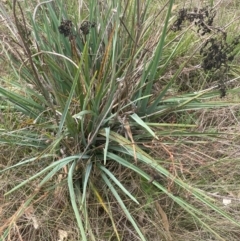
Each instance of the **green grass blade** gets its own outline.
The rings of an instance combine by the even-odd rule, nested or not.
[[[162,33],[158,44],[156,48],[153,59],[148,68],[146,71],[149,73],[147,86],[146,85],[146,90],[144,91],[143,96],[149,95],[151,92],[155,76],[156,76],[158,65],[159,67],[159,62],[162,56],[163,49],[168,26],[174,0],[170,0],[168,5],[168,9]],[[147,108],[147,106],[149,99],[145,99],[142,101],[141,112],[142,113],[144,113]]]
[[[114,180],[114,182],[128,197],[136,203],[139,204],[139,203],[136,199],[136,198],[132,196],[130,192],[122,185],[120,181],[117,180],[117,179],[108,169],[101,165],[98,165],[99,168],[106,174],[110,177],[113,182]]]
[[[123,201],[107,177],[104,173],[101,173],[101,175],[104,181],[109,188],[116,199],[121,207],[126,216],[131,223],[138,234],[142,241],[146,241],[145,237],[144,236],[137,225],[134,219],[128,210],[123,202]]]
[[[68,174],[68,185],[70,194],[70,198],[71,202],[75,215],[75,216],[77,220],[78,226],[80,230],[82,241],[87,241],[86,231],[84,230],[84,226],[77,206],[75,193],[74,189],[73,180],[73,174],[76,166],[76,162],[74,162],[70,167]]]
[[[146,123],[135,113],[129,116],[131,117],[131,118],[136,121],[137,125],[138,124],[147,130],[154,138],[158,139],[158,137],[156,135]]]
[[[106,165],[106,159],[108,148],[109,142],[109,138],[110,128],[105,128],[106,136],[106,141],[104,149],[104,165]]]
[[[80,209],[81,211],[84,204],[86,201],[87,186],[89,179],[92,169],[92,163],[90,158],[90,162],[87,164],[84,177],[83,184],[83,189],[82,196],[81,201],[82,199],[80,206],[81,204]]]

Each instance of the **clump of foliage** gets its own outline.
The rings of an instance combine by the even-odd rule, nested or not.
[[[206,101],[217,96],[218,92],[210,91],[179,94],[172,92],[172,86],[187,63],[192,59],[191,55],[160,89],[156,87],[162,78],[169,76],[168,67],[184,50],[184,39],[177,36],[178,41],[168,43],[169,23],[173,4],[172,0],[164,7],[154,10],[149,1],[118,1],[98,2],[89,0],[86,8],[82,5],[78,14],[75,10],[70,14],[62,1],[49,1],[36,4],[33,13],[25,11],[21,4],[14,0],[12,7],[14,21],[9,19],[7,26],[10,36],[7,44],[2,40],[5,53],[4,58],[12,67],[12,81],[1,79],[5,84],[0,90],[5,106],[10,105],[12,111],[21,113],[27,120],[22,128],[12,131],[4,129],[1,142],[22,147],[31,147],[34,153],[4,169],[2,173],[29,165],[39,164],[39,169],[25,180],[7,191],[5,195],[10,195],[32,182],[37,181],[34,191],[27,196],[19,208],[2,227],[4,237],[13,235],[13,226],[28,207],[42,198],[43,194],[62,185],[68,185],[68,192],[63,193],[68,197],[75,215],[81,240],[96,240],[96,237],[105,240],[150,240],[154,232],[144,232],[144,216],[139,218],[142,208],[151,196],[140,199],[131,184],[135,180],[147,190],[150,185],[151,191],[163,196],[178,206],[210,235],[221,237],[210,224],[215,218],[208,215],[197,206],[202,206],[237,226],[240,224],[223,210],[204,191],[192,186],[181,178],[182,168],[176,166],[172,152],[168,150],[171,140],[175,139],[175,144],[183,141],[182,137],[197,138],[200,134],[191,130],[196,127],[195,123],[186,124],[174,119],[172,123],[161,121],[170,114],[181,113],[191,110],[229,105],[230,103]],[[199,19],[198,26],[208,33],[204,20],[206,15],[210,26],[214,17],[213,12],[203,9],[190,15],[182,10],[174,25],[179,31],[183,19]],[[168,224],[168,219],[158,202],[156,207],[160,216],[165,221],[161,230],[155,226],[158,239],[172,240]],[[156,20],[163,20],[164,24],[157,29],[151,27]],[[99,212],[104,217],[102,222],[94,221],[94,215]],[[205,132],[204,139],[213,138],[218,134]],[[96,212],[92,212],[90,203],[99,203]],[[155,146],[159,146],[164,151],[154,155]],[[215,41],[209,41],[201,50],[206,58],[204,47]],[[97,224],[106,231],[99,234]],[[189,196],[197,202],[196,206],[189,201]],[[209,66],[204,59],[201,67]],[[2,8],[2,13],[8,20],[6,11]],[[62,210],[62,203],[54,207]]]

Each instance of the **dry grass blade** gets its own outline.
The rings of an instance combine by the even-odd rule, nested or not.
[[[173,237],[172,239],[171,234],[169,230],[169,223],[168,218],[166,214],[159,203],[157,202],[153,203],[155,204],[156,209],[158,213],[161,217],[164,229],[165,229],[167,238],[168,241],[173,241]]]

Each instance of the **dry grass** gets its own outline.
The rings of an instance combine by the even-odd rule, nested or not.
[[[198,121],[200,130],[206,131],[210,128],[223,132],[222,139],[208,140],[200,138],[194,142],[179,143],[178,138],[172,139],[173,144],[163,145],[161,141],[152,151],[156,157],[166,156],[164,166],[190,184],[201,189],[220,206],[238,220],[240,215],[239,172],[240,168],[239,163],[240,154],[239,149],[239,136],[230,134],[239,132],[239,107],[229,108],[218,110],[205,111],[199,112]],[[49,190],[47,186],[42,189],[34,199],[33,204],[23,212],[19,219],[15,220],[16,215],[24,201],[36,190],[38,180],[31,182],[25,187],[5,198],[3,194],[41,169],[46,163],[35,163],[24,169],[15,169],[5,173],[1,178],[1,188],[0,227],[11,224],[12,228],[9,240],[58,240],[61,235],[67,235],[68,240],[77,240],[78,232],[67,189],[67,185],[64,181],[59,187],[59,181],[55,177],[48,186],[56,185],[56,189]],[[170,199],[130,171],[123,170],[120,166],[113,165],[108,168],[116,173],[116,178],[139,200],[141,205],[137,209],[132,205],[132,201],[123,198],[127,207],[131,210],[133,215],[140,225],[147,238],[154,241],[163,240],[202,240],[216,240],[205,230],[194,223],[191,216],[185,212]],[[216,228],[219,234],[226,240],[237,241],[240,234],[236,227],[199,203],[188,193],[176,188],[170,183],[158,176],[156,177],[152,172],[153,177],[169,188],[173,192],[207,213],[211,212],[211,217],[216,217],[217,221],[208,221],[209,225]],[[88,200],[89,222],[94,229],[94,235],[100,238],[96,240],[108,240],[113,235],[112,224],[108,215],[95,197],[89,195]],[[116,202],[112,197],[107,187],[101,187],[104,194],[103,200],[111,211],[113,219],[118,221],[117,226],[121,233],[122,240],[138,240],[130,228],[130,225]],[[3,146],[1,150],[1,168],[14,164],[22,157],[29,156],[29,152],[34,150],[14,149],[10,146]],[[222,201],[231,200],[230,204],[225,206]],[[164,212],[168,217],[164,221]],[[166,231],[166,222],[170,232]],[[174,155],[171,159],[169,153]],[[96,181],[99,174],[96,173]]]

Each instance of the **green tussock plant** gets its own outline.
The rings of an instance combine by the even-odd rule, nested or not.
[[[219,217],[238,228],[240,223],[226,211],[210,196],[203,190],[191,184],[182,177],[180,166],[175,163],[170,146],[176,144],[206,143],[219,137],[221,133],[214,131],[197,132],[194,113],[198,110],[216,108],[233,105],[237,103],[215,99],[219,96],[219,90],[200,83],[194,91],[180,92],[177,79],[181,77],[185,69],[198,61],[195,57],[203,45],[197,34],[187,30],[176,32],[170,31],[175,20],[172,16],[173,0],[168,1],[165,5],[155,8],[150,1],[91,1],[76,3],[77,8],[60,0],[44,2],[34,5],[34,12],[27,10],[27,1],[22,3],[14,0],[10,8],[14,18],[7,18],[8,14],[5,7],[1,7],[1,13],[6,19],[6,30],[9,34],[8,45],[2,40],[4,54],[2,59],[10,65],[11,73],[10,78],[1,78],[0,94],[2,101],[2,110],[18,113],[19,117],[17,128],[1,125],[1,144],[30,149],[32,154],[24,153],[24,158],[0,171],[4,174],[14,170],[36,165],[34,174],[10,188],[5,194],[6,198],[34,182],[35,188],[26,195],[24,201],[1,228],[3,238],[10,237],[19,218],[46,193],[65,187],[64,194],[74,213],[78,228],[78,240],[150,240],[153,234],[144,231],[144,222],[138,218],[139,212],[144,205],[135,191],[131,191],[131,180],[137,179],[139,187],[146,191],[148,186],[162,198],[169,200],[189,217],[190,227],[194,223],[210,236],[221,240],[225,240],[213,224]],[[172,240],[171,231],[168,226],[168,217],[158,204],[157,209],[161,217],[165,222],[156,235],[159,239]],[[103,220],[99,222],[93,219],[97,212],[102,212]],[[154,145],[158,145],[162,151],[163,156],[154,153]],[[97,230],[96,222],[104,230],[104,222],[109,224],[102,233]],[[192,120],[186,125],[185,115],[192,115]],[[208,75],[202,69],[203,78],[208,79]],[[98,206],[92,209],[90,204],[97,202]],[[149,195],[147,203],[155,199]]]

